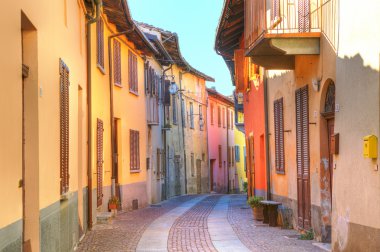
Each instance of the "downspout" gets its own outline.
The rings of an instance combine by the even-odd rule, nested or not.
[[[168,197],[168,188],[169,182],[168,184],[169,176],[169,169],[168,165],[169,163],[168,159],[167,146],[167,133],[165,129],[163,132],[164,149],[165,157],[165,168],[166,172],[165,177],[165,190],[166,190],[165,194],[166,200]],[[163,70],[162,77],[164,88],[165,86],[165,73],[170,70],[171,70],[173,65],[171,63],[170,65],[167,69]],[[165,127],[166,119],[166,106],[164,103],[164,98],[162,102],[163,104],[163,121]],[[165,95],[165,92],[162,94]]]
[[[230,191],[229,178],[229,165],[228,161],[230,158],[228,150],[229,150],[229,141],[228,126],[228,122],[227,124],[226,130],[227,136],[227,166],[226,170],[227,168],[226,174],[227,172],[227,193],[231,192]],[[226,108],[226,115],[224,116],[227,120],[228,110],[228,105]],[[223,116],[222,117],[223,119]]]
[[[267,200],[271,200],[271,196],[270,169],[270,160],[269,141],[269,129],[268,100],[268,85],[267,74],[267,70],[264,70],[264,76],[263,74],[264,82],[264,100],[265,120],[265,141],[266,161],[266,167],[267,187]]]
[[[116,168],[117,158],[115,151],[115,146],[116,142],[115,135],[114,111],[113,92],[113,85],[112,81],[113,81],[112,55],[111,42],[113,38],[133,32],[135,28],[134,24],[132,28],[132,29],[125,31],[113,34],[108,37],[108,47],[109,69],[109,77],[110,99],[110,113],[111,135],[111,151],[112,169],[112,173],[111,184],[112,182],[111,191],[111,195],[114,196],[116,195],[116,172],[117,174]]]
[[[184,111],[182,100],[183,99],[182,92],[182,76],[185,74],[190,72],[190,69],[188,68],[189,69],[183,72],[180,72],[180,78],[179,76],[180,86],[180,103],[181,111],[182,129],[182,140],[184,156],[184,163],[185,181],[185,194],[189,193],[188,192],[187,185],[187,168],[186,151],[185,138],[184,123],[184,119],[185,121],[187,117],[186,116],[188,115],[182,116],[183,109]]]
[[[209,155],[210,157],[209,150],[209,142],[208,125],[208,106],[209,104],[208,93],[206,89],[207,98],[206,99],[206,117],[205,115],[206,121],[205,123],[206,127],[206,135],[207,153],[207,159],[208,169],[208,173],[209,189],[211,193],[211,182],[212,184],[211,177],[211,167],[210,160]]]
[[[91,86],[92,86],[91,57],[91,25],[99,20],[100,16],[100,10],[102,6],[102,0],[92,0],[92,6],[96,5],[96,15],[95,17],[88,15],[87,18],[86,29],[87,27],[87,36],[86,40],[87,48],[87,102],[88,109],[87,118],[87,138],[88,142],[87,149],[87,160],[88,164],[87,168],[88,184],[88,227],[91,231],[92,225],[92,102],[91,95],[92,91]]]

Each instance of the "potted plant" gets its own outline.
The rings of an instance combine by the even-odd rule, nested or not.
[[[264,198],[259,196],[253,196],[248,199],[247,204],[252,208],[253,212],[253,218],[256,220],[262,220],[264,219],[263,212],[263,206],[261,203],[262,200],[264,200]]]
[[[120,203],[118,197],[114,196],[113,196],[109,199],[108,206],[109,210],[116,210],[118,207]]]

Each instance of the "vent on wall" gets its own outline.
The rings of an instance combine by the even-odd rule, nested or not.
[[[138,208],[138,199],[134,199],[133,201],[132,199],[132,210],[137,210]]]

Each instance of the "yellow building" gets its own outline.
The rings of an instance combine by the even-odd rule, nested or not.
[[[189,65],[181,54],[179,47],[179,42],[177,34],[167,31],[145,24],[140,24],[140,26],[147,34],[156,35],[159,41],[165,41],[162,45],[169,55],[171,59],[169,60],[170,66],[164,68],[163,74],[167,84],[171,83],[175,83],[179,90],[173,94],[169,94],[168,98],[165,105],[163,126],[164,128],[164,138],[166,167],[165,176],[166,185],[164,191],[167,198],[177,195],[188,193],[200,193],[209,191],[209,175],[207,151],[206,107],[206,100],[205,81],[215,81],[210,77],[200,72]]]
[[[86,66],[85,8],[82,1],[17,1],[2,1],[1,16],[2,43],[0,49],[2,56],[0,60],[1,72],[0,97],[2,120],[0,128],[0,159],[2,176],[0,176],[0,196],[2,203],[0,210],[0,251],[21,251],[24,243],[25,250],[42,251],[71,251],[86,227],[85,195],[86,183]]]
[[[147,123],[146,110],[136,108],[145,108],[146,104],[145,93],[145,59],[158,53],[135,24],[130,15],[126,1],[119,2],[110,0],[104,0],[100,18],[91,26],[91,75],[91,176],[90,182],[91,193],[89,206],[92,210],[92,223],[95,223],[97,217],[108,211],[108,202],[111,196],[119,197],[122,209],[134,209],[146,206],[148,202],[147,195],[147,169],[146,165],[147,143]]]

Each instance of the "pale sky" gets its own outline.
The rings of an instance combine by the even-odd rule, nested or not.
[[[217,55],[214,48],[216,30],[223,6],[224,0],[128,0],[132,18],[137,21],[146,23],[178,34],[179,38],[181,52],[185,59],[196,69],[210,76],[214,77],[215,83],[208,82],[207,87],[215,86],[218,91],[225,95],[230,95],[234,89],[232,85],[229,71],[221,56]]]

